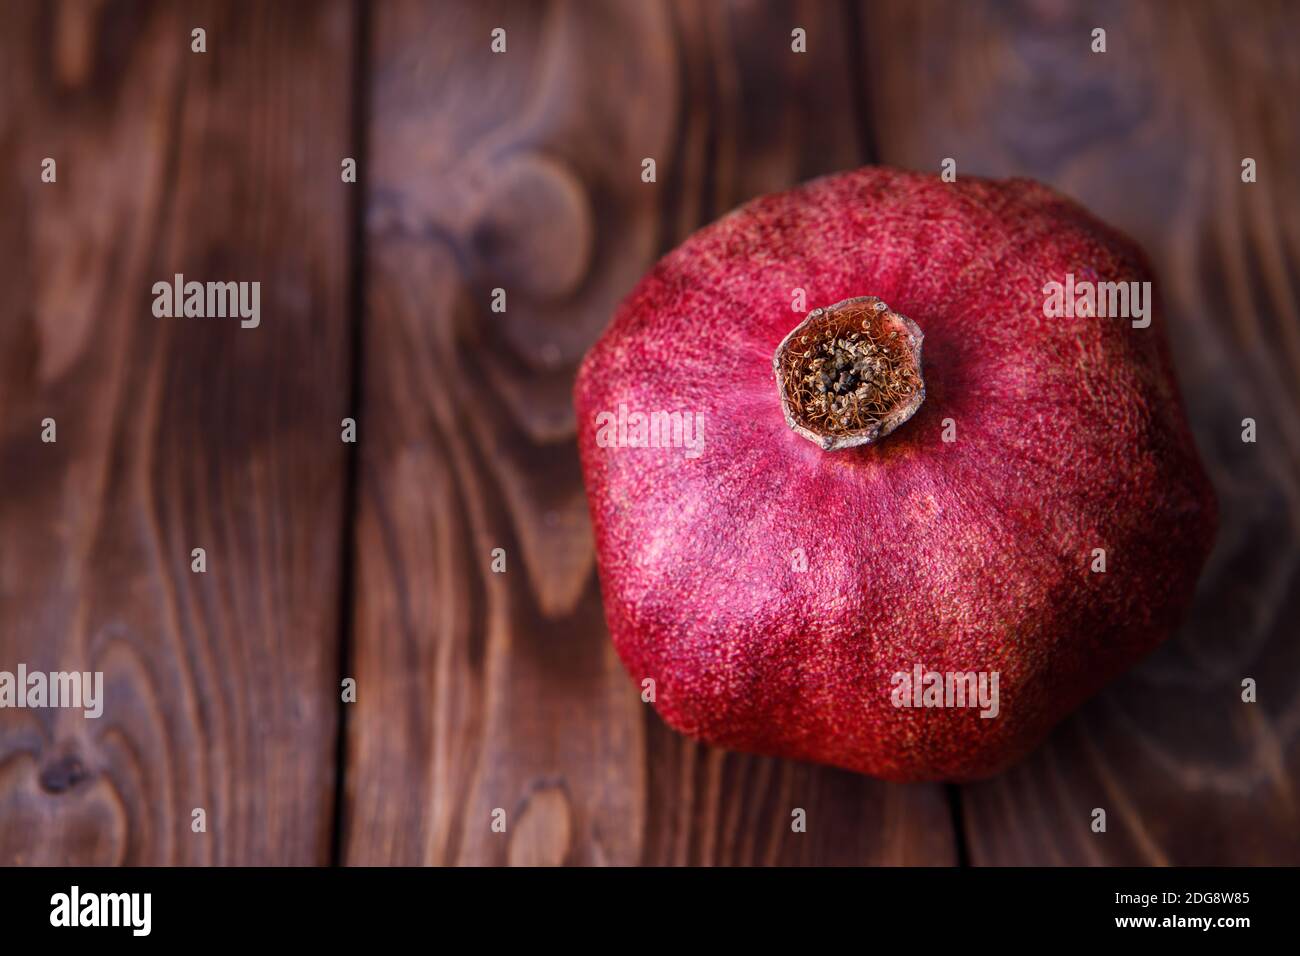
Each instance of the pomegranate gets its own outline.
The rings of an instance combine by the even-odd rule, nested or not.
[[[994,774],[1032,749],[1061,718],[1166,638],[1186,607],[1215,534],[1216,505],[1184,417],[1157,303],[1150,302],[1150,267],[1135,244],[1056,192],[1028,180],[943,182],[932,176],[869,167],[754,200],[697,233],[659,262],[631,293],[580,367],[575,389],[580,451],[608,625],[618,653],[637,685],[670,725],[703,741],[740,750],[825,763],[887,779],[960,781]]]

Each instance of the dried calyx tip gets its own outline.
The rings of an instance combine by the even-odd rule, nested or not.
[[[921,369],[921,331],[911,319],[892,311],[877,297],[857,297],[811,311],[777,348],[773,361],[783,413],[791,428],[827,451],[871,443],[889,434],[912,416],[926,397]]]

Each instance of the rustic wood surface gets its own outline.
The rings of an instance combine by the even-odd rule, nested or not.
[[[1294,51],[1300,12],[1293,4],[1116,4],[1091,13],[1068,4],[963,4],[948,8],[902,2],[867,7],[863,35],[891,37],[870,72],[871,104],[882,161],[925,170],[955,155],[959,174],[1034,176],[1067,192],[1137,239],[1151,255],[1162,289],[1180,379],[1197,442],[1221,501],[1221,531],[1182,633],[1065,723],[1036,755],[996,780],[962,789],[962,804],[972,862],[994,864],[1296,864],[1300,859],[1300,439],[1300,183],[1294,172],[1300,141],[1294,117],[1300,78]],[[1093,55],[1084,39],[1104,22],[1108,52]],[[1259,703],[1241,703],[1241,680],[1258,680]],[[1091,832],[1092,809],[1107,809],[1108,833]],[[1241,442],[1243,418],[1258,422],[1258,442]],[[1257,160],[1258,182],[1242,183],[1244,157]]]
[[[1083,16],[1067,3],[765,2],[353,2],[120,4],[10,3],[0,41],[0,260],[8,293],[0,301],[0,668],[104,669],[107,715],[98,723],[60,711],[0,711],[0,863],[704,864],[1227,863],[1300,861],[1297,568],[1300,564],[1300,226],[1296,190],[1297,12],[1286,4],[1108,4]],[[951,156],[962,174],[1033,175],[1075,196],[1146,245],[1161,277],[1190,417],[1224,508],[1221,538],[1184,632],[1069,721],[1020,768],[975,787],[893,786],[831,769],[721,752],[667,731],[623,672],[604,630],[569,394],[576,365],[623,295],[662,252],[748,197],[876,160],[935,172]],[[263,326],[152,317],[149,287],[173,274],[262,281]],[[1244,676],[1260,680],[1260,703],[1239,703]],[[58,183],[39,182],[42,157],[58,157]],[[360,183],[341,183],[339,162],[358,158]],[[1088,52],[1092,27],[1107,27],[1108,52]],[[1259,443],[1239,441],[1244,416],[1259,420]],[[207,547],[207,574],[190,572],[190,549]],[[192,27],[208,30],[208,53],[189,51]],[[1240,182],[1242,157],[1258,160],[1259,182]],[[358,419],[358,443],[339,441],[344,416]],[[1090,832],[1092,808],[1108,809],[1108,833]],[[44,417],[58,420],[58,443],[39,441]],[[807,30],[808,54],[790,52],[793,28]],[[792,808],[807,810],[808,833],[791,833]],[[357,679],[357,702],[340,702],[342,678]],[[658,182],[641,182],[642,158],[656,158]],[[493,28],[506,29],[507,53],[489,51]],[[192,833],[191,811],[206,809],[208,832]]]
[[[6,269],[0,324],[0,670],[103,670],[106,702],[99,721],[68,710],[0,710],[0,863],[149,864],[322,864],[330,859],[338,709],[338,621],[345,450],[338,437],[348,395],[347,204],[336,170],[349,130],[351,9],[335,4],[178,7],[160,2],[146,12],[91,4],[7,4],[0,39],[0,136],[4,189],[0,250]],[[177,274],[263,280],[263,325],[244,331],[229,320],[162,320],[153,318],[151,284]],[[206,58],[188,52],[194,22],[210,32]],[[41,159],[57,159],[57,183],[40,183]],[[191,550],[206,549],[207,572],[191,573]],[[40,442],[44,418],[56,419],[57,443]],[[196,807],[206,812],[206,833],[191,829]]]

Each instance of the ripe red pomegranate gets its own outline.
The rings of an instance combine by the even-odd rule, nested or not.
[[[1050,189],[1026,180],[942,182],[934,177],[870,167],[757,199],[692,236],[641,280],[582,364],[575,389],[581,452],[608,624],[622,661],[668,723],[687,734],[734,749],[827,763],[891,780],[968,779],[993,774],[1033,748],[1057,721],[1166,638],[1186,607],[1214,535],[1217,509],[1185,420],[1157,307],[1140,320],[1136,285],[1128,317],[1102,316],[1110,287],[1089,300],[1078,291],[1092,283],[1146,283],[1150,269],[1135,244]]]

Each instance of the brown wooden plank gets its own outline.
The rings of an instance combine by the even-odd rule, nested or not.
[[[827,173],[858,166],[870,158],[851,76],[860,52],[842,7],[818,2],[702,3],[674,7],[688,87],[682,102],[680,165],[693,172],[667,184],[675,226],[665,249],[683,240],[690,232],[750,198]],[[647,723],[649,761],[649,820],[645,860],[658,864],[927,864],[955,863],[958,851],[943,788],[891,785],[830,768],[730,753],[692,743],[653,718]],[[791,31],[799,26],[807,32],[807,54],[791,53]],[[806,809],[809,829],[803,834],[791,833],[791,810]]]
[[[837,7],[824,4],[481,3],[453,9],[409,1],[375,9],[361,496],[358,531],[355,669],[360,697],[349,714],[344,857],[350,863],[612,863],[950,862],[955,856],[948,809],[939,787],[895,788],[836,771],[729,754],[698,746],[668,731],[640,700],[607,640],[594,573],[590,530],[576,457],[570,391],[575,367],[622,297],[662,251],[749,196],[860,161],[848,61],[851,37]],[[808,30],[809,54],[791,53],[790,30]],[[808,811],[808,834],[789,832],[794,807]],[[642,158],[657,159],[658,183],[640,182]],[[492,573],[490,552],[500,546],[508,554],[505,574]],[[491,289],[507,290],[507,313],[490,312]],[[506,29],[506,54],[489,52],[494,27]],[[506,811],[506,833],[490,830],[495,808]]]
[[[1065,4],[927,3],[899,2],[863,4],[865,35],[884,38],[865,76],[876,120],[874,132],[884,162],[937,171],[944,156],[956,158],[959,174],[1032,175],[1074,196],[1145,245],[1161,278],[1178,368],[1199,445],[1221,498],[1222,530],[1189,620],[1177,637],[1068,721],[1035,756],[996,780],[962,789],[973,863],[1276,864],[1300,861],[1300,699],[1293,679],[1300,661],[1295,622],[1300,618],[1300,318],[1297,313],[1300,243],[1295,163],[1300,142],[1293,116],[1300,85],[1294,50],[1300,16],[1293,4],[1175,3],[1113,4],[1096,11]],[[1108,811],[1108,833],[1094,835],[1089,826],[1096,806]],[[1258,183],[1241,183],[1242,157],[1258,160]],[[1242,703],[1241,680],[1259,680],[1259,703]],[[1258,420],[1258,443],[1240,441],[1244,417]],[[1091,30],[1107,29],[1107,53],[1090,52]]]
[[[338,611],[345,449],[338,429],[348,398],[347,187],[340,182],[339,161],[348,153],[352,19],[348,3],[106,5],[32,2],[6,4],[0,42],[1,258],[6,292],[0,299],[0,669],[104,671],[105,711],[97,721],[68,710],[0,710],[0,862],[82,864],[309,864],[329,861],[338,693]],[[243,330],[238,319],[154,318],[152,284],[179,273],[199,281],[261,281],[261,325]],[[41,159],[57,158],[57,183],[40,183]],[[207,53],[190,52],[192,27],[207,29]],[[208,571],[192,574],[190,553],[205,547]],[[57,444],[40,442],[45,417],[57,421]],[[193,808],[206,811],[207,833],[191,832]]]

